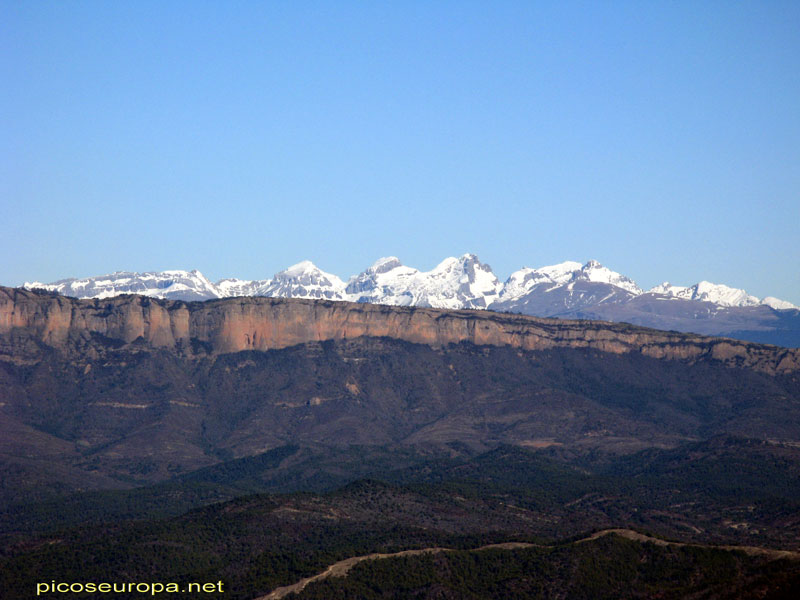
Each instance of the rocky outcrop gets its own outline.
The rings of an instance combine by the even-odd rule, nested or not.
[[[559,347],[591,349],[618,354],[637,353],[655,358],[688,361],[708,360],[774,374],[800,371],[800,349],[789,349],[734,340],[655,330],[630,325],[593,321],[548,319],[481,311],[414,308],[315,300],[250,297],[187,303],[136,296],[122,296],[101,300],[80,300],[21,289],[0,287],[0,336],[6,338],[4,354],[21,334],[51,347],[67,351],[78,341],[99,335],[122,344],[144,343],[154,348],[174,349],[185,355],[204,353],[219,354],[248,350],[272,350],[310,342],[364,337],[385,337],[437,347],[466,342],[478,345],[509,346],[527,350],[541,350]]]

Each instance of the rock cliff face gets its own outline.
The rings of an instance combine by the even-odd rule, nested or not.
[[[625,324],[547,319],[482,311],[426,309],[312,300],[253,297],[189,303],[136,296],[123,296],[102,300],[80,300],[0,286],[0,336],[6,337],[23,334],[58,350],[67,351],[78,342],[99,335],[122,343],[143,342],[154,348],[172,349],[187,356],[199,353],[223,354],[245,350],[272,350],[310,342],[368,337],[385,337],[437,347],[466,342],[478,345],[507,346],[528,350],[559,348],[585,348],[617,354],[636,353],[655,358],[693,362],[704,360],[753,369],[772,374],[800,371],[800,349],[788,349],[727,339],[660,331]]]

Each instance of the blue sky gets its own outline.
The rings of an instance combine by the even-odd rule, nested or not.
[[[649,287],[664,280],[686,285],[705,279],[800,303],[800,2],[5,2],[0,9],[0,213],[0,284],[9,285],[126,270],[199,269],[214,280],[224,277],[263,278],[304,258],[346,279],[381,256],[396,255],[406,264],[428,270],[446,256],[474,252],[503,279],[517,268],[593,258]]]

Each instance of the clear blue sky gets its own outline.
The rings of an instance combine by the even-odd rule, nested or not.
[[[0,284],[9,285],[126,270],[199,269],[213,280],[223,277],[262,278],[305,258],[346,279],[386,254],[426,270],[447,256],[473,251],[503,279],[519,267],[595,259],[649,287],[663,280],[686,285],[705,279],[800,303],[800,2],[411,2],[4,2],[0,3],[0,243]]]

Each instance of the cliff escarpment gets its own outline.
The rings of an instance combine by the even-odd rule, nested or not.
[[[800,349],[789,349],[734,340],[655,330],[626,324],[579,320],[558,320],[474,310],[447,310],[313,300],[252,297],[188,303],[135,296],[122,296],[106,299],[82,300],[0,286],[0,336],[7,338],[1,353],[9,355],[9,340],[18,335],[64,352],[95,335],[123,344],[144,343],[151,347],[175,350],[185,356],[229,353],[246,350],[274,350],[311,342],[369,337],[383,337],[436,347],[465,342],[480,345],[536,350],[560,348],[582,348],[617,354],[634,353],[653,358],[693,362],[705,360],[776,374],[800,371]]]

